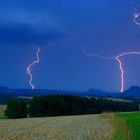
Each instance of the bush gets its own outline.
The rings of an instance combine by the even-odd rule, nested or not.
[[[26,118],[28,113],[27,111],[27,107],[26,103],[22,100],[16,99],[18,98],[12,98],[14,99],[10,99],[7,104],[7,108],[5,112],[5,116],[8,118],[16,119],[17,118]]]

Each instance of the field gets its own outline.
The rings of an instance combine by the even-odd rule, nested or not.
[[[122,137],[115,140],[124,140],[122,139],[126,140],[126,136],[127,138],[127,140],[140,140],[140,112],[135,112],[133,113],[119,113],[115,115],[118,123],[117,127],[118,127],[120,131],[121,129],[121,133],[119,132],[117,133],[120,133],[116,136],[120,135]]]
[[[4,116],[4,113],[6,109],[6,105],[0,105],[0,118]]]
[[[109,120],[101,115],[85,115],[81,116],[74,116],[56,117],[36,118],[21,119],[11,120],[1,119],[0,122],[0,136],[1,140],[109,140],[109,139],[113,132],[111,124]]]
[[[38,118],[16,119],[10,120],[12,119],[0,119],[0,140],[54,140],[140,140],[140,135],[139,137],[140,129],[140,112],[134,112],[130,113],[120,113],[114,114],[110,113],[98,115],[90,115],[74,116],[52,117]]]

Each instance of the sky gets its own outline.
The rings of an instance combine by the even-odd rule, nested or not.
[[[100,89],[107,91],[120,91],[120,73],[118,65],[116,61],[103,59],[95,57],[91,57],[84,55],[81,49],[83,45],[87,52],[91,53],[93,52],[105,56],[115,56],[125,51],[140,50],[140,27],[133,22],[134,10],[131,5],[132,1],[130,0],[55,0],[0,0],[0,76],[0,85],[9,87],[10,88],[31,88],[29,84],[29,76],[26,69],[28,65],[36,59],[36,53],[38,46],[41,50],[40,54],[40,63],[35,65],[32,69],[33,79],[33,83],[37,89],[49,89],[72,90],[87,90],[91,88]],[[125,71],[125,89],[126,89],[133,85],[140,86],[140,79],[139,75],[140,67],[140,56],[130,55],[132,56],[123,57],[123,64]],[[136,3],[139,11],[140,11],[140,0],[136,0],[132,3]]]

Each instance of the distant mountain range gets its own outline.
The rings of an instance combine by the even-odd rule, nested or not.
[[[134,98],[135,97],[140,97],[140,87],[134,86],[131,87],[127,90],[122,93],[116,92],[106,92],[101,90],[95,89],[90,89],[87,91],[73,91],[61,90],[57,90],[41,89],[33,89],[35,90],[29,89],[9,89],[8,87],[0,86],[0,103],[4,103],[10,98],[16,96],[22,96],[26,97],[33,96],[41,95],[56,94],[69,94],[81,96],[88,96],[105,97],[122,97],[120,98],[130,97]]]
[[[131,86],[130,88],[122,93],[118,92],[108,92],[100,90],[95,89],[91,89],[86,92],[88,94],[98,96],[105,96],[120,97],[140,97],[140,87],[136,86]]]

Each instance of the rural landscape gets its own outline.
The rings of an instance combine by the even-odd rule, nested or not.
[[[0,140],[140,140],[140,47],[140,0],[0,0]]]
[[[104,95],[104,97],[102,92],[97,96],[93,94],[89,96],[89,92],[86,97],[83,93],[76,95],[75,93],[63,94],[61,92],[56,94],[48,94],[39,96],[34,93],[36,96],[24,96],[28,94],[23,92],[23,96],[19,96],[15,94],[17,96],[12,96],[12,91],[10,98],[9,96],[10,88],[8,93],[1,88],[1,93],[5,91],[5,94],[1,94],[0,97],[6,100],[1,100],[0,111],[0,138],[3,140],[47,140],[45,139],[52,140],[127,140],[139,140],[139,136],[140,128],[139,126],[140,122],[140,113],[139,109],[140,101],[140,96],[133,97],[136,93],[140,93],[140,88],[137,88],[138,91],[134,90],[134,86],[130,91],[135,94],[132,96],[126,96],[121,97],[121,93],[113,97]]]
[[[44,140],[48,139],[49,140],[102,140],[135,140],[139,140],[139,134],[140,128],[139,130],[140,118],[140,112],[133,112],[135,113],[129,112],[131,113],[106,113],[95,115],[68,116],[58,117],[48,117],[38,118],[16,119],[7,119],[3,117],[1,117],[0,124],[0,136],[2,140],[20,140],[18,139],[25,140],[34,140],[32,139]]]

